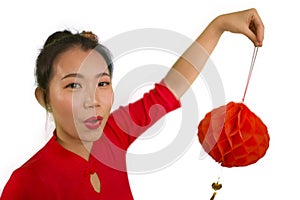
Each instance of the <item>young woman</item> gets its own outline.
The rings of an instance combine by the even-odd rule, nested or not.
[[[181,106],[179,100],[198,75],[218,42],[223,32],[227,31],[244,34],[257,46],[262,46],[264,34],[264,26],[256,10],[250,9],[242,11],[218,16],[211,22],[203,32],[178,60],[164,78],[139,100],[125,107],[121,107],[112,113],[110,113],[114,97],[111,82],[112,82],[113,64],[109,51],[97,41],[97,37],[92,32],[84,32],[74,34],[68,31],[60,31],[53,34],[47,39],[37,59],[36,66],[36,77],[38,85],[35,92],[36,97],[41,106],[53,115],[56,127],[52,137],[46,145],[22,166],[13,172],[2,193],[1,200],[40,199],[109,199],[128,200],[133,198],[130,188],[126,168],[126,152],[128,148],[137,137],[164,115]]]

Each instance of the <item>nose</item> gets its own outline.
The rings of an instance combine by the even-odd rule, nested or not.
[[[98,97],[97,96],[95,88],[93,89],[91,89],[87,90],[84,100],[84,108],[91,108],[100,107],[100,102]]]

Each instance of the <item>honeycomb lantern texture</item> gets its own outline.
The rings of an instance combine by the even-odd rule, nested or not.
[[[264,156],[269,146],[269,141],[270,139],[267,128],[261,119],[252,112],[250,110],[245,104],[241,103],[229,102],[228,104],[217,108],[206,114],[204,119],[200,121],[198,128],[198,138],[203,148],[213,159],[224,167],[235,167],[246,166],[255,163]]]

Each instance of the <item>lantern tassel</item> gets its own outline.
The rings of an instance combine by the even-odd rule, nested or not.
[[[217,193],[215,192],[214,192],[211,198],[210,199],[210,200],[214,200],[215,197]]]
[[[248,80],[247,81],[246,86],[242,100],[243,103],[244,101],[248,87],[248,86],[251,76],[254,66],[254,65],[256,58],[258,50],[258,47],[254,47],[254,50],[251,62],[250,69],[248,76]]]
[[[221,189],[222,188],[222,184],[218,182],[214,182],[213,184],[212,182],[212,188],[214,191],[214,192],[211,198],[210,199],[210,200],[214,200],[215,197],[217,193],[216,191]]]

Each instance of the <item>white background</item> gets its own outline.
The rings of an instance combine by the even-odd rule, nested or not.
[[[1,125],[0,138],[0,193],[13,170],[17,168],[42,147],[51,135],[51,125],[46,126],[46,114],[34,98],[35,83],[34,76],[35,59],[47,36],[53,32],[67,28],[73,30],[93,30],[102,42],[118,34],[138,28],[161,28],[175,31],[192,39],[196,38],[210,21],[219,14],[255,7],[259,12],[266,26],[264,46],[260,48],[247,95],[246,102],[249,108],[262,118],[268,128],[271,139],[269,148],[266,155],[254,165],[240,168],[222,168],[209,157],[199,158],[201,147],[196,138],[181,158],[171,165],[153,173],[129,174],[132,189],[135,199],[209,199],[213,192],[210,185],[220,177],[223,187],[218,193],[216,199],[299,199],[298,189],[300,176],[299,151],[299,101],[299,42],[299,9],[296,5],[297,1],[269,1],[253,0],[235,1],[231,0],[219,1],[215,0],[175,1],[114,1],[64,1],[54,0],[46,2],[42,1],[17,1],[13,0],[0,2],[0,51],[1,55],[0,80],[0,121]],[[222,78],[227,101],[240,101],[242,96],[252,55],[253,46],[249,40],[241,35],[225,33],[211,57]],[[202,103],[208,99],[207,89],[200,76],[192,88],[199,101],[199,120],[212,108]],[[137,141],[130,150],[134,152],[151,152],[163,147],[142,146],[143,141]],[[171,55],[169,59],[160,64],[158,58],[153,63],[171,66],[175,59]],[[137,66],[144,63],[143,57],[137,56],[130,65]]]

